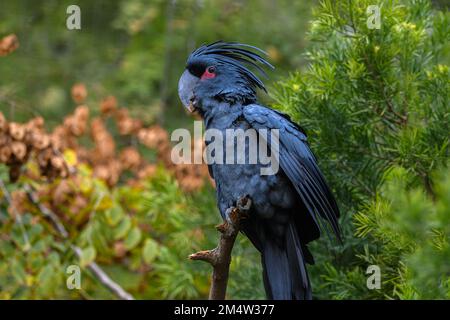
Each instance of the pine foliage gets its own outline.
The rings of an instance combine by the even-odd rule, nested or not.
[[[275,96],[277,107],[288,113],[306,129],[311,144],[329,181],[335,192],[343,214],[342,221],[346,240],[343,248],[327,242],[327,250],[322,250],[323,244],[313,248],[322,252],[312,273],[316,297],[320,298],[341,299],[387,298],[400,299],[423,298],[448,298],[448,284],[450,272],[448,220],[450,216],[450,207],[448,203],[449,101],[449,58],[450,14],[433,9],[428,1],[377,1],[381,16],[380,29],[371,29],[367,21],[373,13],[366,11],[373,1],[322,1],[316,11],[309,36],[313,44],[307,54],[310,62],[308,69],[292,75],[290,79],[279,84]],[[374,264],[381,268],[381,289],[369,290],[366,285],[366,267]]]

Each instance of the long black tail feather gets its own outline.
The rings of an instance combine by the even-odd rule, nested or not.
[[[262,255],[263,275],[264,286],[266,290],[267,298],[277,300],[308,300],[312,299],[311,286],[307,272],[305,255],[310,255],[309,252],[302,252],[306,249],[306,245],[302,248],[294,223],[290,223],[287,229],[286,240],[282,245],[272,242],[266,242]]]

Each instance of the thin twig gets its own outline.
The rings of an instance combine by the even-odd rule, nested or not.
[[[388,97],[387,98],[385,94],[384,93],[384,97],[386,101],[386,105],[387,105],[389,111],[395,116],[400,119],[400,124],[406,124],[408,120],[407,115],[403,115],[395,111],[393,106],[391,102]]]
[[[29,185],[24,185],[24,189],[29,199],[40,211],[53,225],[58,232],[62,238],[67,239],[69,235],[66,229],[57,216],[45,206],[40,203],[35,193],[33,193]]]
[[[216,227],[221,234],[218,245],[215,249],[197,252],[188,257],[192,260],[198,260],[205,261],[211,264],[213,268],[212,279],[209,296],[209,300],[223,300],[225,299],[229,273],[229,268],[231,261],[231,253],[237,236],[240,230],[241,221],[246,217],[251,205],[250,197],[246,196],[239,199],[237,203],[237,207],[232,207],[227,210],[229,219]]]
[[[118,284],[109,277],[100,267],[97,263],[92,262],[86,266],[95,276],[98,280],[114,294],[118,297],[123,300],[134,300],[134,298],[131,294],[127,292]],[[72,245],[71,247],[76,254],[80,258],[83,251],[79,247]]]
[[[118,284],[114,281],[103,271],[99,265],[94,262],[91,262],[86,266],[102,284],[110,290],[114,294],[119,298],[123,300],[134,300],[134,298],[131,294],[127,292]],[[55,214],[45,206],[41,204],[29,185],[25,185],[24,188],[30,200],[39,210],[54,226],[63,239],[68,239],[69,235],[67,231],[56,214]],[[74,245],[71,245],[72,250],[74,251],[76,255],[80,258],[82,253],[82,249]]]
[[[4,196],[4,197],[8,203],[9,206],[14,210],[14,214],[16,222],[19,226],[21,230],[24,239],[25,247],[25,251],[26,251],[30,248],[30,244],[28,235],[24,226],[23,223],[21,215],[17,212],[16,208],[12,205],[12,199],[2,179],[0,177],[0,187]]]

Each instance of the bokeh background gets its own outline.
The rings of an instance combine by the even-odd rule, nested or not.
[[[314,1],[300,1],[293,3],[289,1],[176,1],[81,1],[76,3],[81,7],[82,19],[82,31],[66,30],[66,8],[73,2],[67,1],[49,1],[44,4],[30,1],[4,1],[1,5],[1,28],[15,33],[21,41],[21,48],[2,65],[2,82],[8,85],[2,87],[2,97],[11,93],[25,104],[20,106],[37,111],[46,116],[60,117],[73,107],[69,89],[76,82],[84,82],[90,89],[90,96],[97,98],[112,93],[121,101],[125,101],[128,109],[149,121],[156,118],[169,126],[179,127],[180,111],[176,90],[178,79],[184,67],[188,54],[201,44],[213,42],[221,39],[255,44],[268,52],[272,62],[278,67],[271,77],[272,81],[300,67],[304,61],[303,53],[306,43],[305,36]]]
[[[310,267],[315,299],[379,299],[450,298],[449,208],[450,178],[448,171],[448,111],[449,15],[444,1],[374,1],[382,7],[382,30],[368,30],[366,9],[371,1],[200,0],[44,1],[1,1],[0,6],[0,38],[15,33],[19,46],[0,59],[0,155],[1,199],[0,224],[0,299],[117,299],[88,267],[94,263],[137,299],[202,298],[208,297],[210,266],[186,259],[191,252],[214,247],[218,236],[213,226],[221,222],[215,203],[214,187],[203,166],[174,166],[170,161],[170,132],[177,128],[192,128],[193,118],[184,111],[177,97],[177,83],[189,53],[203,43],[224,40],[251,44],[264,49],[275,68],[266,81],[270,94],[259,94],[262,102],[287,112],[307,130],[312,146],[336,195],[343,214],[342,223],[346,240],[343,247],[326,238],[313,245],[317,265]],[[233,252],[228,298],[264,299],[258,254],[242,235]],[[66,30],[66,7],[76,3],[81,9],[82,30]],[[371,290],[366,286],[368,265],[379,265],[382,272],[382,289]],[[81,290],[69,290],[66,286],[68,265],[81,266]],[[65,238],[45,216],[45,207],[53,213],[69,232]],[[72,249],[74,245],[82,250],[78,256]]]

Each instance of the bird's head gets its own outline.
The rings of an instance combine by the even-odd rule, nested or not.
[[[245,104],[255,102],[256,98],[256,89],[261,89],[266,91],[264,84],[249,68],[254,68],[265,76],[263,68],[265,66],[272,68],[274,67],[260,55],[266,53],[260,49],[249,45],[237,43],[232,43],[219,41],[211,44],[202,46],[191,53],[187,61],[186,68],[179,81],[178,90],[180,99],[185,107],[191,112],[200,107],[201,103],[205,99],[212,99],[223,101],[239,102]]]

